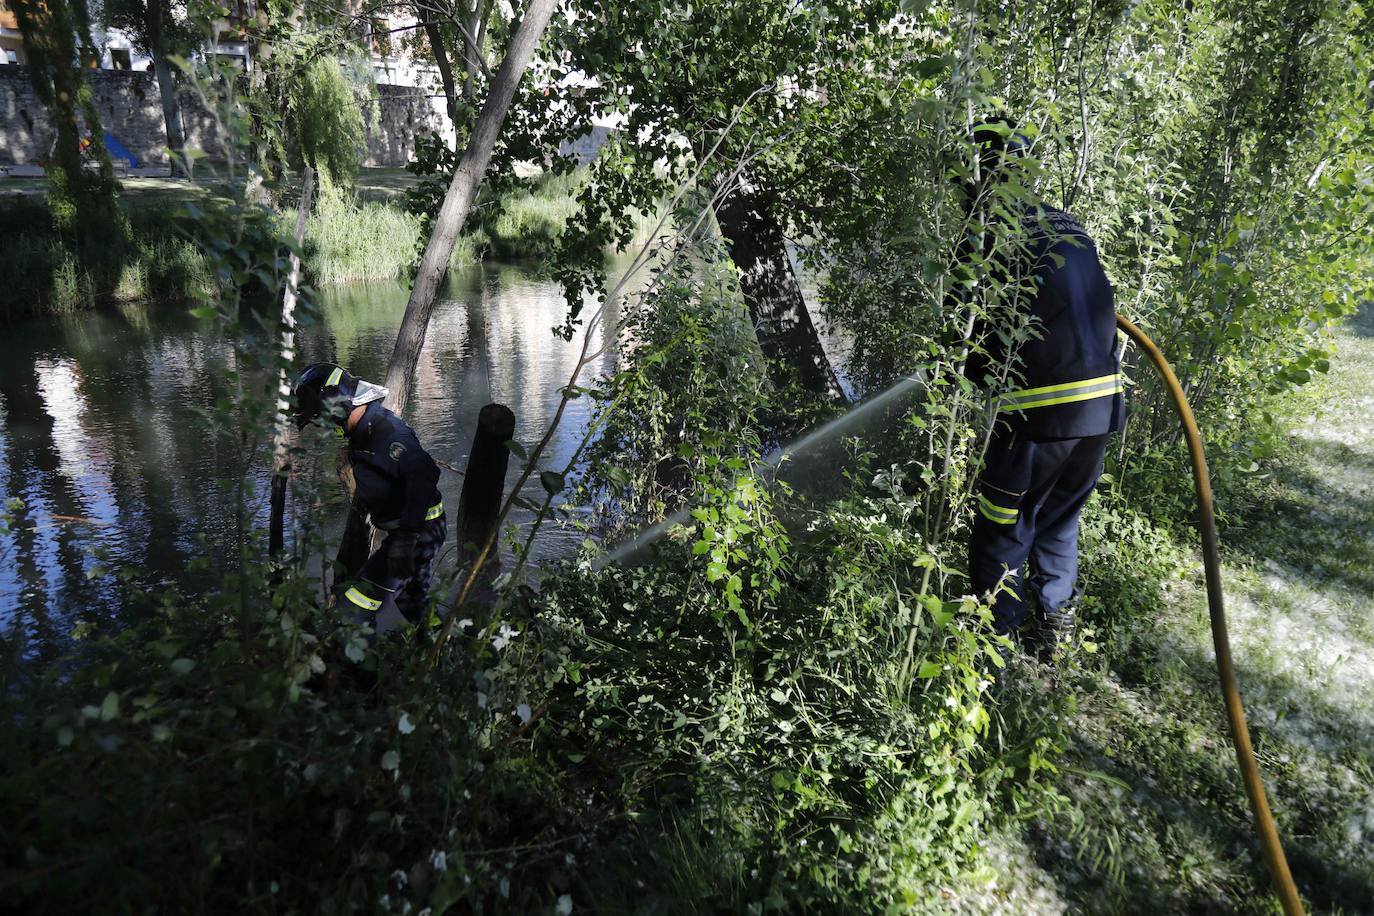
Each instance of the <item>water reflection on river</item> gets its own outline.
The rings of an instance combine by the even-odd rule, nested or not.
[[[0,342],[0,493],[26,503],[12,531],[0,534],[0,635],[22,626],[31,648],[62,644],[76,613],[117,616],[125,593],[108,569],[138,568],[143,582],[196,587],[185,572],[188,559],[232,544],[235,521],[233,485],[243,460],[232,440],[211,435],[200,412],[234,384],[232,347],[182,310],[128,310],[44,320],[12,328]],[[557,286],[519,266],[478,267],[453,278],[434,313],[419,364],[410,420],[434,457],[463,468],[479,407],[494,401],[509,405],[517,416],[517,440],[530,445],[543,433],[578,356],[578,343],[564,343],[549,330],[564,320],[565,304]],[[319,316],[298,336],[299,359],[340,361],[365,378],[381,381],[408,293],[399,283],[330,289],[319,296]],[[580,440],[590,404],[576,399],[552,444],[546,465],[561,468]],[[260,459],[250,470],[257,494],[253,524],[265,527],[268,470]],[[441,482],[445,504],[456,508],[461,479],[446,471]],[[551,531],[541,552],[565,550],[577,534]],[[584,383],[614,367],[609,353],[583,373]]]

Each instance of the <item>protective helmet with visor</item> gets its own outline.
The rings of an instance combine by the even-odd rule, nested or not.
[[[341,366],[329,363],[317,363],[306,367],[297,376],[292,388],[295,422],[298,429],[302,429],[318,417],[323,417],[340,426],[344,424],[352,409],[386,397],[387,389],[356,377]]]

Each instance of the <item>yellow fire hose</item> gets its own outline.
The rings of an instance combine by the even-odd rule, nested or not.
[[[1200,434],[1192,411],[1176,375],[1155,343],[1128,319],[1118,315],[1117,324],[1149,357],[1165,382],[1184,429],[1193,470],[1198,502],[1198,515],[1211,624],[1221,691],[1243,784],[1250,804],[1257,833],[1272,877],[1274,888],[1287,916],[1300,916],[1304,911],[1286,859],[1254,756],[1231,653],[1224,609],[1217,533],[1209,475]]]

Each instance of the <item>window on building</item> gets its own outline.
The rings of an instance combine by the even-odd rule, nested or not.
[[[5,62],[10,65],[15,65],[18,63],[16,50],[12,49],[5,49]]]
[[[119,70],[132,70],[130,50],[125,49],[111,49],[111,58],[113,68]]]

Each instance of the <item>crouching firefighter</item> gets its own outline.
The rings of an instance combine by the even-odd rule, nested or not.
[[[323,363],[310,365],[297,376],[292,390],[298,430],[317,420],[338,425],[346,438],[358,499],[373,526],[387,533],[381,548],[367,559],[356,580],[342,587],[341,603],[360,621],[370,623],[389,595],[394,597],[397,608],[413,624],[425,619],[425,603],[432,581],[434,558],[447,537],[446,517],[438,489],[439,467],[421,445],[412,429],[382,404],[388,390],[357,378],[338,365]]]
[[[1042,659],[1051,660],[1074,629],[1080,512],[1102,474],[1108,435],[1120,428],[1123,412],[1123,389],[1112,289],[1091,239],[1073,216],[1039,202],[1021,202],[983,237],[1008,234],[1006,252],[985,262],[1004,265],[1015,288],[1023,290],[1020,319],[1028,325],[1019,335],[985,325],[974,335],[985,340],[985,353],[969,360],[965,373],[977,384],[989,380],[996,394],[996,420],[974,496],[977,510],[969,547],[969,568],[974,592],[984,595],[1000,585],[991,607],[998,633],[1011,636],[1033,615],[1028,644]],[[981,195],[990,194],[1028,147],[1026,139],[1005,122],[1001,129],[987,128],[974,134],[981,162]]]

